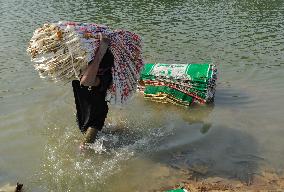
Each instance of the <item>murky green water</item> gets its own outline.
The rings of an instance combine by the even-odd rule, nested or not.
[[[68,1],[0,0],[0,107],[0,186],[8,183],[23,182],[27,191],[147,191],[176,183],[181,178],[186,178],[186,171],[193,170],[202,177],[217,176],[225,178],[246,180],[265,169],[270,169],[281,175],[284,167],[284,122],[283,115],[284,77],[284,2],[280,0],[269,1],[265,0],[237,0],[227,1],[207,0],[169,1],[165,0],[149,1],[128,0],[124,1]],[[126,108],[111,108],[106,128],[100,135],[100,139],[91,152],[84,154],[78,153],[78,144],[82,136],[77,128],[74,114],[75,110],[71,85],[58,85],[39,79],[26,53],[26,46],[34,30],[45,22],[53,22],[63,20],[101,23],[117,28],[124,28],[138,33],[144,38],[144,55],[146,62],[183,63],[212,61],[219,66],[219,78],[214,106],[197,106],[187,109],[144,101],[140,95],[136,96]]]

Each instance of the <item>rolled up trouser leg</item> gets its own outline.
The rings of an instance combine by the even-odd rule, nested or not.
[[[93,128],[89,127],[86,132],[85,135],[85,137],[83,141],[83,144],[92,143],[94,143],[95,140],[98,132],[98,131],[100,131],[95,128]]]

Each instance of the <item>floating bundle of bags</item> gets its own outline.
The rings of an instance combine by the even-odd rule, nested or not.
[[[106,38],[110,41],[109,48],[114,57],[114,65],[112,69],[113,82],[112,86],[107,93],[107,97],[110,102],[116,104],[124,104],[133,94],[137,88],[137,82],[139,79],[140,72],[144,64],[142,56],[142,44],[140,36],[131,32],[123,30],[115,30],[113,31],[106,26],[93,23],[64,22],[45,24],[34,32],[33,36],[30,41],[27,50],[36,69],[39,73],[40,77],[49,79],[56,82],[58,81],[69,82],[74,79],[80,79],[80,78],[90,62],[94,59],[101,43],[102,37]]]
[[[145,98],[155,101],[165,103],[171,102],[172,103],[185,106],[188,106],[194,102],[201,103],[203,104],[212,102],[214,98],[217,76],[217,71],[216,66],[210,63],[198,64],[149,64],[144,65],[140,78],[140,85],[139,87],[140,91],[143,91]]]

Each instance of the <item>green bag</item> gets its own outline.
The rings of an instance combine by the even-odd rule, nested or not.
[[[167,190],[166,192],[187,192],[187,190],[185,189],[175,189],[171,190]]]
[[[215,89],[216,85],[217,73],[216,66],[210,63],[194,64],[158,64],[148,63],[150,64],[145,64],[140,75],[140,80],[144,86],[143,89],[145,97],[152,100],[166,103],[167,102],[172,102],[176,104],[189,105],[194,102],[202,103],[206,103],[210,102],[214,100]]]

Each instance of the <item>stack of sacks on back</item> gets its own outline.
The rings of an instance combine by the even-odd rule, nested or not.
[[[144,97],[151,100],[159,102],[166,103],[170,102],[179,105],[188,106],[194,102],[201,103],[209,103],[214,101],[214,97],[217,77],[217,71],[216,66],[210,63],[198,64],[161,64],[145,64],[140,77],[140,85],[139,89],[144,92]]]
[[[123,30],[115,30],[113,31],[106,26],[93,23],[64,22],[45,24],[34,32],[34,34],[30,41],[27,51],[30,55],[36,69],[42,78],[46,78],[56,82],[58,81],[69,82],[74,79],[80,79],[80,77],[89,64],[95,57],[103,37],[109,39],[110,44],[109,46],[110,50],[114,56],[114,65],[112,69],[113,83],[107,94],[107,97],[110,102],[116,104],[123,104],[136,92],[137,86],[137,82],[139,79],[140,72],[144,64],[142,56],[142,42],[140,36],[131,32]]]

